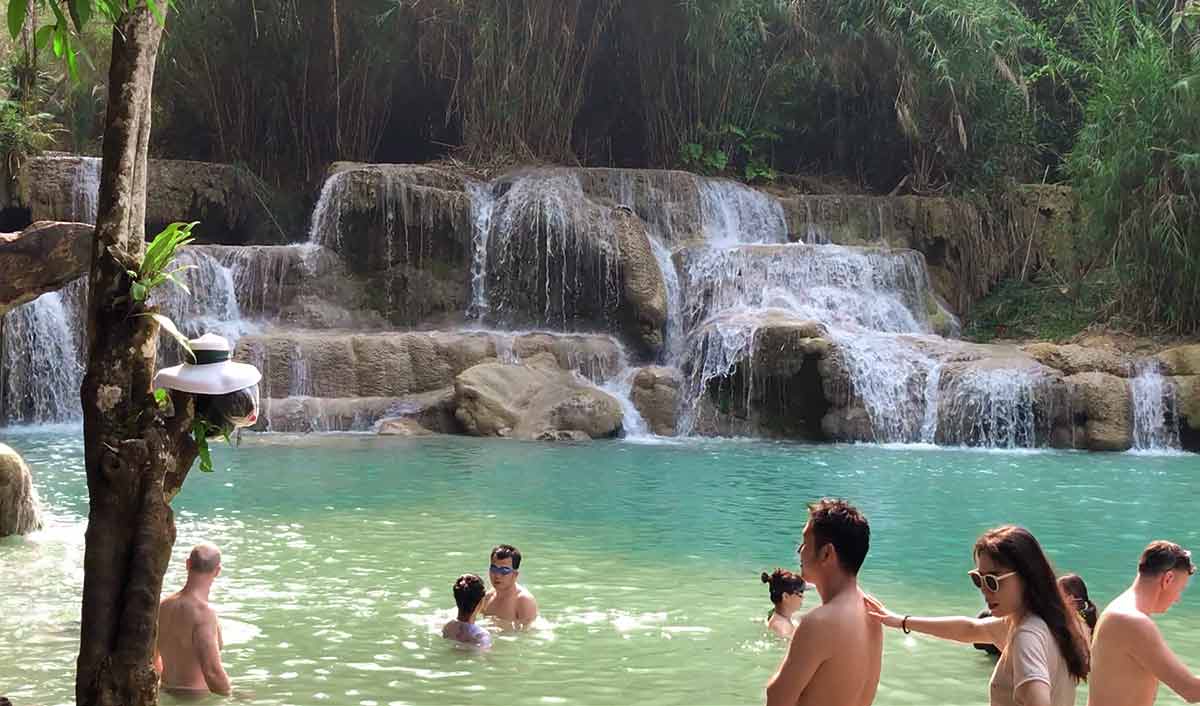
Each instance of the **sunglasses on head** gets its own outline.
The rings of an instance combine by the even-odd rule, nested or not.
[[[1011,571],[1004,574],[983,574],[977,570],[970,570],[968,575],[976,588],[983,588],[992,593],[998,592],[1000,588],[1000,582],[1007,578],[1016,575],[1017,571]]]
[[[489,572],[503,576],[508,576],[516,571],[513,567],[499,566],[492,564],[489,568]]]

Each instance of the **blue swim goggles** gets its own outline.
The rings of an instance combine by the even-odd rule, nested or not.
[[[489,569],[491,573],[497,574],[501,576],[508,576],[516,571],[513,567],[505,567],[499,566],[492,564]]]

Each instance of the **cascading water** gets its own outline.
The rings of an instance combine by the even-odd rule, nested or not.
[[[71,206],[66,218],[77,222],[94,224],[98,214],[98,199],[101,171],[101,160],[97,158],[77,158],[75,162],[74,175],[75,187],[71,195]]]
[[[775,199],[761,192],[736,182],[719,179],[702,179],[699,185],[702,224],[706,239],[711,246],[720,247],[749,243],[785,243],[787,239],[787,220],[781,204]]]
[[[42,423],[65,422],[79,419],[82,413],[79,396],[83,373],[82,359],[79,346],[82,300],[86,295],[86,281],[81,279],[56,292],[47,293],[5,314],[2,327],[3,345],[0,353],[0,423]]]
[[[948,378],[942,391],[943,400],[936,435],[937,440],[943,443],[1005,448],[1030,448],[1045,443],[1051,414],[1038,414],[1036,406],[1039,399],[1052,399],[1048,392],[1049,381],[1036,369],[1006,368],[1002,369],[974,369]]]
[[[467,184],[471,199],[472,247],[471,286],[471,302],[467,315],[470,320],[481,321],[489,314],[489,307],[487,287],[487,264],[488,242],[492,221],[492,215],[495,205],[495,199],[489,186],[473,181]]]
[[[1161,373],[1157,360],[1150,359],[1138,362],[1135,378],[1130,381],[1133,411],[1133,449],[1144,451],[1161,451],[1176,450],[1180,448],[1180,436],[1177,419],[1175,387]]]
[[[313,211],[310,226],[308,243],[337,250],[341,243],[342,233],[341,234],[342,205],[345,200],[351,172],[341,171],[330,176],[324,183]]]

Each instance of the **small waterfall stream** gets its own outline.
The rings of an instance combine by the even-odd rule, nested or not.
[[[1135,376],[1130,382],[1133,411],[1133,445],[1135,450],[1146,451],[1161,451],[1178,450],[1180,446],[1180,435],[1176,420],[1176,394],[1174,386],[1162,376],[1157,360],[1149,359],[1138,362]]]

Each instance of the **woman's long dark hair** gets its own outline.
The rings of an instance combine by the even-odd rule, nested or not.
[[[1031,533],[1023,527],[1009,525],[987,531],[977,541],[974,548],[974,556],[985,554],[1001,565],[1017,572],[1023,581],[1025,609],[1042,619],[1047,625],[1066,661],[1069,671],[1077,681],[1085,680],[1090,670],[1090,650],[1082,629],[1082,622],[1057,583],[1054,571],[1040,545]]]
[[[1061,576],[1058,580],[1059,585],[1066,595],[1068,602],[1074,606],[1079,614],[1084,620],[1090,629],[1094,629],[1098,619],[1098,610],[1096,606],[1090,599],[1085,582],[1080,576],[1072,573]]]

